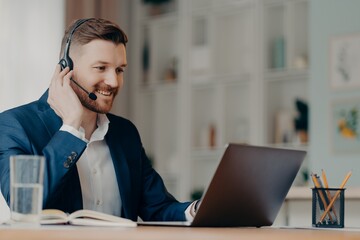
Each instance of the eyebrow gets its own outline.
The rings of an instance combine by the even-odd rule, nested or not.
[[[99,60],[101,61],[97,61],[93,64],[101,64],[108,65],[109,63],[110,62],[103,61]],[[120,67],[127,67],[127,63],[120,65]]]

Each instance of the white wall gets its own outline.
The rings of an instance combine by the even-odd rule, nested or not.
[[[54,70],[58,61],[61,41],[64,29],[64,0],[33,0],[29,1],[21,0],[0,0],[0,95],[0,112],[12,107],[17,106],[38,99],[47,88],[49,84]]]

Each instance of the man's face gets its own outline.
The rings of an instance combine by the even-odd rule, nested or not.
[[[114,99],[118,92],[122,88],[123,82],[123,71],[127,65],[125,45],[121,44],[115,45],[113,42],[104,40],[93,40],[87,44],[80,46],[74,46],[73,55],[71,57],[74,63],[74,73],[73,78],[76,81],[88,91],[96,94],[98,100],[91,100],[86,93],[77,86],[72,83],[72,87],[79,98],[84,107],[92,111],[99,113],[107,113],[111,110]]]

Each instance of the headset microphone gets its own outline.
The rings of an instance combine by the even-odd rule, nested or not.
[[[72,36],[77,28],[84,23],[91,19],[80,19],[75,25],[71,31],[67,40],[65,48],[63,57],[59,62],[60,65],[62,70],[67,67],[71,68],[69,69],[72,70],[73,68],[73,62],[69,55],[70,46],[71,42]],[[78,83],[74,80],[75,79],[70,78],[71,81],[75,83],[78,87],[88,94],[88,96],[91,100],[95,100],[98,98],[97,97],[94,92],[90,92],[85,89]]]
[[[74,83],[81,89],[88,94],[88,97],[92,100],[96,100],[97,98],[97,96],[92,92],[90,92],[83,88],[79,83],[74,80],[75,79],[70,78],[70,80]]]

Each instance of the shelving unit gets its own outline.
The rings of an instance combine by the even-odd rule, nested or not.
[[[295,100],[300,99],[307,102],[308,58],[307,12],[308,6],[307,0],[270,0],[265,3],[263,7],[264,25],[263,24],[264,44],[264,61],[265,71],[264,75],[265,93],[265,104],[267,125],[267,129],[265,138],[267,143],[292,143],[297,140],[294,131],[288,133],[289,136],[283,138],[275,131],[279,130],[276,121],[281,121],[280,118],[284,119],[292,119],[296,116],[295,107]]]
[[[282,111],[295,112],[294,99],[299,98],[307,100],[308,59],[307,28],[307,0],[191,0],[171,1],[164,12],[155,16],[148,14],[150,7],[138,0],[134,3],[133,38],[133,54],[132,59],[134,80],[133,97],[134,120],[139,129],[147,153],[154,161],[154,166],[164,179],[169,191],[181,200],[188,200],[192,191],[205,188],[214,172],[227,143],[232,142],[304,149],[308,143],[297,144],[294,139],[285,143],[276,141],[276,116]]]

